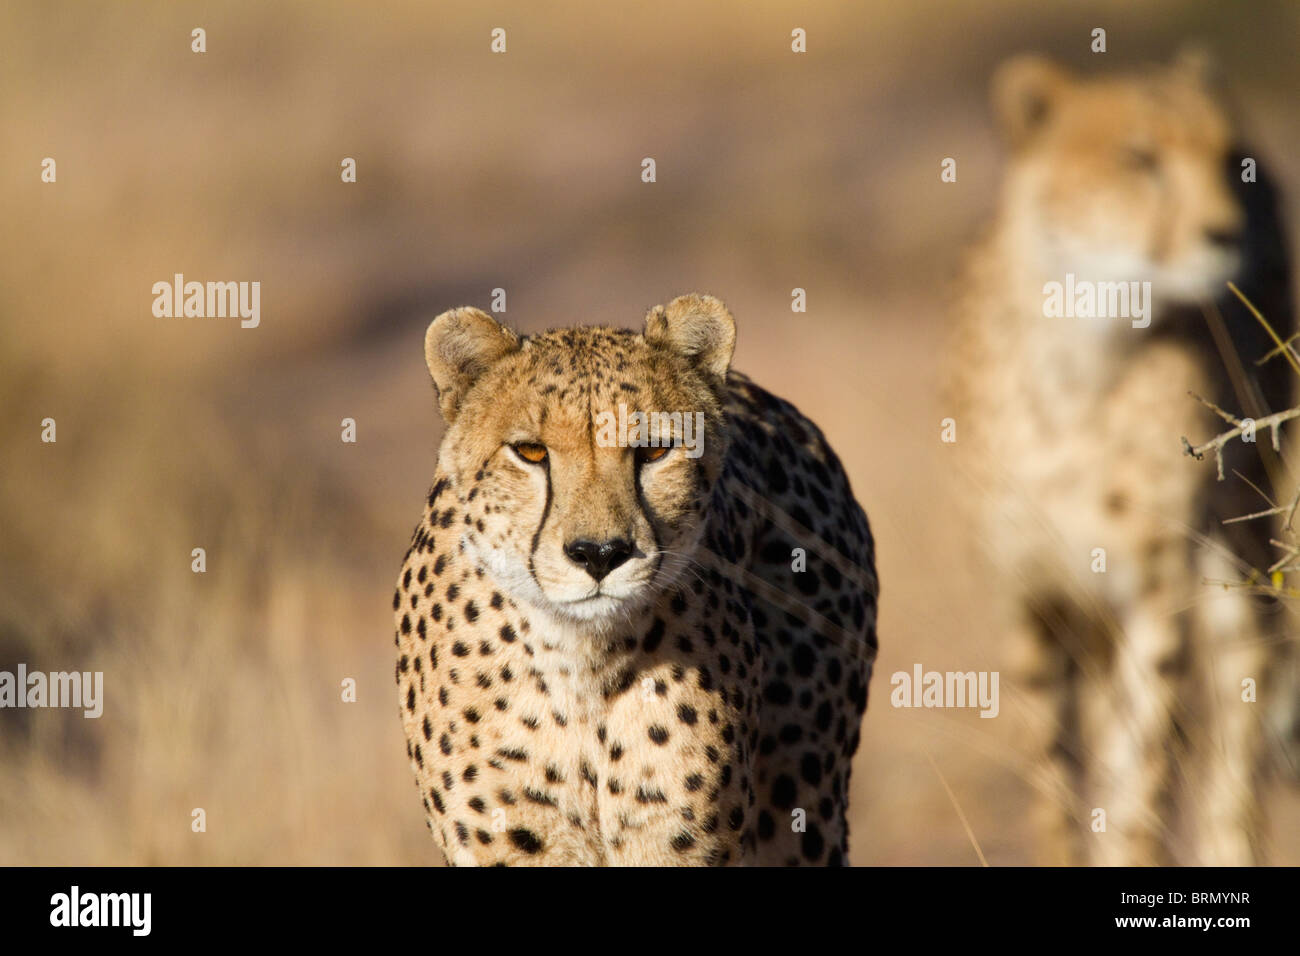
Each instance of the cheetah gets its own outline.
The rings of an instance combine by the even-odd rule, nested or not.
[[[851,758],[857,749],[876,647],[877,585],[872,534],[843,468],[816,424],[730,367],[735,321],[717,298],[690,294],[648,311],[643,331],[583,326],[520,336],[477,308],[458,308],[439,315],[428,327],[424,353],[446,427],[422,520],[415,529],[393,597],[398,658],[395,673],[409,755],[435,842],[451,865],[847,865],[847,807]],[[610,421],[639,423],[624,435]]]
[[[1268,522],[1221,523],[1269,507],[1259,495],[1279,473],[1267,439],[1226,449],[1229,481],[1185,456],[1179,439],[1205,440],[1226,427],[1188,391],[1255,418],[1291,405],[1291,373],[1280,359],[1258,364],[1274,344],[1225,286],[1232,279],[1286,337],[1295,323],[1278,197],[1261,170],[1257,182],[1243,182],[1243,151],[1200,57],[1133,73],[1084,79],[1038,56],[1010,60],[994,75],[993,100],[1010,156],[994,225],[967,263],[960,306],[952,398],[981,537],[1001,575],[996,590],[1006,595],[1029,731],[1036,737],[1039,843],[1046,862],[1155,865],[1174,861],[1180,826],[1190,837],[1190,862],[1249,865],[1260,858],[1259,786],[1266,764],[1265,702],[1289,693],[1273,679],[1282,635],[1277,605],[1244,590],[1208,589],[1205,581],[1242,581],[1244,568],[1270,565]],[[1047,317],[1044,296],[1068,275],[1077,281],[1150,281],[1149,321]],[[1245,679],[1258,682],[1259,705],[1241,699]]]

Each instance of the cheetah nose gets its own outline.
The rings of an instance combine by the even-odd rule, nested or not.
[[[616,568],[626,562],[633,552],[632,543],[626,539],[618,538],[601,543],[584,540],[579,540],[566,544],[563,550],[570,560],[582,567],[598,582]]]

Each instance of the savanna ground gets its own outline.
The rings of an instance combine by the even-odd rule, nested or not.
[[[1295,122],[1297,8],[1293,5],[957,3],[551,4],[455,12],[431,4],[10,2],[0,7],[0,192],[4,223],[1,263],[0,669],[103,670],[107,704],[98,722],[55,711],[0,712],[0,863],[93,864],[431,863],[436,859],[406,761],[392,677],[391,586],[433,468],[440,425],[421,355],[422,330],[433,313],[508,290],[507,320],[524,330],[578,322],[637,326],[646,307],[693,289],[723,296],[740,323],[736,366],[796,403],[828,432],[875,527],[882,580],[881,653],[852,786],[852,858],[856,864],[974,863],[978,858],[935,769],[941,770],[990,863],[1029,862],[1028,786],[1013,705],[991,722],[973,713],[891,709],[887,676],[916,662],[937,670],[998,669],[1004,657],[979,565],[955,529],[961,485],[945,460],[936,376],[948,326],[945,295],[961,251],[990,210],[998,158],[983,95],[990,70],[1006,54],[1038,49],[1084,69],[1166,58],[1188,37],[1209,40],[1230,78],[1242,118],[1288,191],[1291,221],[1300,221],[1300,131]],[[154,319],[150,286],[178,272],[197,280],[261,280],[262,326],[244,331],[235,320]],[[1271,789],[1271,862],[1300,863],[1300,798],[1279,784]],[[1107,27],[1111,53],[1088,54],[1088,30]],[[508,54],[488,53],[489,29],[508,29]],[[958,183],[939,182],[939,159],[958,158]],[[790,29],[807,29],[809,54],[789,53]],[[340,183],[342,157],[357,159],[359,183]],[[791,314],[792,288],[808,289],[808,314]],[[191,548],[207,549],[208,573],[190,573]],[[44,156],[57,160],[58,184],[38,180]],[[39,442],[39,422],[57,419],[57,444]],[[357,419],[358,444],[340,442],[342,418]],[[193,27],[207,29],[207,54],[189,51]],[[644,156],[657,159],[658,183],[639,181]],[[207,810],[207,833],[190,833],[192,808]],[[343,678],[357,679],[357,703],[340,701]]]

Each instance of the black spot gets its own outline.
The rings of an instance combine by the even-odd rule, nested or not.
[[[788,490],[789,484],[784,467],[782,462],[774,458],[770,463],[767,472],[767,478],[769,486],[774,493],[781,494]]]
[[[822,775],[821,763],[816,754],[809,752],[804,755],[801,761],[801,775],[804,780],[811,785],[816,786],[820,783]]]
[[[630,666],[624,666],[612,679],[607,678],[601,694],[607,699],[625,693],[632,686],[635,680],[635,670]]]
[[[816,823],[809,822],[802,839],[802,851],[806,859],[813,862],[819,862],[825,849],[825,842]]]
[[[522,852],[532,855],[539,853],[543,848],[543,841],[530,830],[523,828],[514,828],[507,833],[512,844]]]
[[[811,676],[815,665],[815,655],[812,648],[808,644],[801,642],[793,649],[791,660],[796,674],[803,677]]]
[[[790,686],[783,681],[778,680],[768,684],[764,691],[764,696],[767,701],[775,705],[782,706],[788,705],[791,701],[793,696],[793,692]]]
[[[820,580],[816,573],[810,569],[806,569],[793,575],[795,585],[803,594],[811,596],[816,595],[820,588]]]
[[[653,725],[648,729],[648,734],[651,740],[658,745],[665,745],[669,738],[669,735],[666,729],[659,725]]]
[[[665,625],[661,619],[656,617],[653,624],[650,629],[646,634],[643,641],[643,649],[647,652],[653,652],[661,643],[664,635]]]
[[[697,721],[697,714],[695,709],[685,704],[681,704],[677,711],[677,715],[680,721],[687,725],[694,725]]]
[[[555,798],[549,794],[526,787],[523,790],[524,797],[531,802],[540,805],[553,807],[557,805]]]
[[[788,774],[780,774],[773,783],[771,793],[771,802],[773,806],[783,809],[790,809],[793,805],[796,794],[796,783]]]
[[[673,850],[679,852],[684,852],[694,846],[696,840],[689,832],[683,831],[672,838],[670,844]]]
[[[815,722],[818,729],[824,732],[829,729],[833,715],[831,706],[828,701],[823,701],[818,708],[815,717]]]

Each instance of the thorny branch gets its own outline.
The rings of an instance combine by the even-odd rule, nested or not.
[[[1300,597],[1300,590],[1285,586],[1284,575],[1288,572],[1300,570],[1300,538],[1293,525],[1300,503],[1299,483],[1288,505],[1278,506],[1260,490],[1256,489],[1270,506],[1264,510],[1224,520],[1222,524],[1230,524],[1286,514],[1283,533],[1292,540],[1284,541],[1270,538],[1268,543],[1282,550],[1283,555],[1264,572],[1252,568],[1248,580],[1238,582],[1210,581],[1206,583],[1296,599]],[[1280,452],[1280,425],[1300,417],[1300,405],[1253,420],[1236,418],[1209,400],[1189,391],[1189,395],[1200,402],[1233,427],[1198,446],[1193,446],[1185,436],[1181,439],[1186,454],[1202,461],[1209,450],[1214,452],[1218,481],[1224,480],[1223,448],[1233,439],[1243,435],[1249,429],[1270,429],[1273,451]],[[1238,298],[1265,330],[1276,347],[1254,363],[1260,365],[1282,355],[1296,373],[1300,376],[1300,356],[1295,349],[1300,333],[1292,335],[1283,341],[1262,314],[1233,283],[1228,283],[1229,290]]]
[[[1206,406],[1234,427],[1216,436],[1209,441],[1199,446],[1192,446],[1186,437],[1181,438],[1185,452],[1198,460],[1202,460],[1208,450],[1213,450],[1216,462],[1219,480],[1224,480],[1224,471],[1222,449],[1231,440],[1241,435],[1249,428],[1267,428],[1271,430],[1272,445],[1275,451],[1280,451],[1280,425],[1290,420],[1300,417],[1300,407],[1295,407],[1254,420],[1242,420],[1232,416],[1214,403],[1190,391],[1189,395]]]

